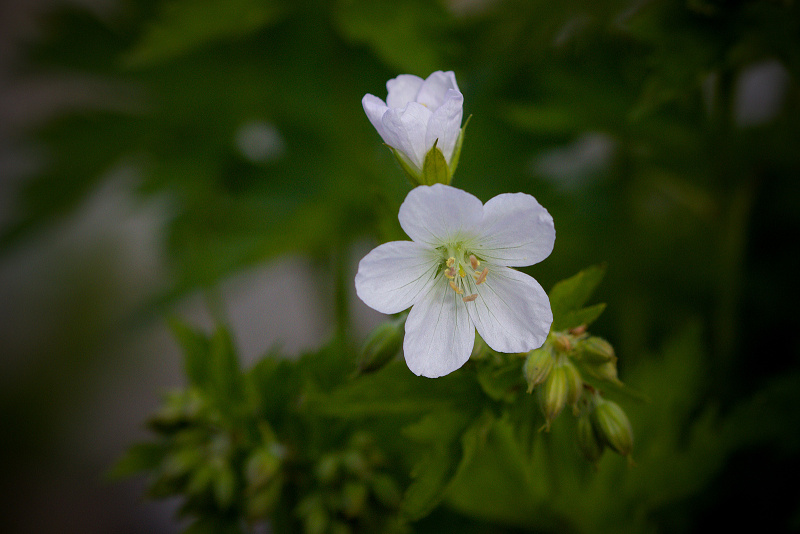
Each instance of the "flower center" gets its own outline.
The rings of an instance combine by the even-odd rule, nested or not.
[[[489,273],[488,267],[480,268],[481,263],[474,254],[464,250],[460,247],[452,248],[448,247],[444,273],[448,280],[449,285],[457,294],[462,295],[463,302],[469,302],[473,301],[478,297],[477,290],[477,286],[484,283]]]

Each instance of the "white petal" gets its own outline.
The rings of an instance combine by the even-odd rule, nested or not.
[[[382,122],[382,118],[388,108],[382,100],[370,94],[366,94],[362,99],[362,106],[369,120],[378,132],[385,143],[389,144],[386,137],[386,132]]]
[[[413,75],[403,74],[387,82],[387,88],[388,92],[387,101],[387,105],[391,108],[395,108],[400,109],[405,107],[408,103],[417,101],[417,95],[423,83],[423,78]]]
[[[428,125],[428,129],[426,135],[426,146],[432,146],[434,141],[438,139],[437,147],[442,151],[448,164],[450,163],[459,134],[460,135],[463,112],[463,96],[458,92],[452,89],[447,91],[445,96],[443,105],[434,111]]]
[[[431,116],[431,110],[420,104],[411,101],[403,110],[390,109],[384,114],[382,121],[385,129],[392,142],[386,141],[390,146],[405,153],[410,160],[421,169],[427,149],[426,144],[426,136],[427,126]]]
[[[461,367],[469,358],[473,348],[475,336],[475,330],[470,320],[462,297],[450,289],[442,275],[425,298],[416,303],[409,314],[405,324],[404,353],[408,368],[417,375],[433,378],[445,375]]]
[[[555,239],[555,230],[552,216],[532,196],[522,193],[497,195],[484,205],[484,215],[479,238],[473,250],[479,257],[501,265],[512,266],[526,266],[540,262],[552,252]]]
[[[482,220],[483,208],[481,201],[472,195],[461,190],[441,184],[436,184],[431,186],[418,186],[409,193],[400,208],[398,218],[402,228],[412,240],[436,247],[446,243],[454,243],[473,240],[478,234],[478,226]]]
[[[498,352],[513,353],[530,351],[541,346],[547,337],[553,318],[548,296],[536,280],[521,272],[503,266],[489,266],[490,270],[485,282],[478,286],[478,299],[466,305],[472,321],[479,334],[490,347]]]
[[[410,307],[423,295],[427,294],[435,277],[440,257],[427,246],[409,241],[397,241],[383,244],[374,249],[361,260],[355,279],[356,292],[363,302],[377,311],[388,314],[397,313]]]
[[[416,97],[416,101],[421,103],[432,109],[436,109],[443,104],[447,90],[454,90],[460,93],[456,84],[453,72],[446,72],[438,71],[433,73],[421,84]]]

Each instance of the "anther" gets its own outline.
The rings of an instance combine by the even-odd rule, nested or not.
[[[450,257],[447,259],[446,266],[452,268],[455,263],[455,258],[453,257]]]
[[[471,295],[463,297],[462,300],[465,302],[470,302],[476,300],[478,296],[478,294],[471,294]]]
[[[480,261],[474,256],[476,255],[470,255],[469,257],[470,263],[472,267],[473,270],[477,270],[478,266],[480,265]]]
[[[488,267],[486,268],[484,268],[484,269],[476,279],[476,285],[483,283],[488,275],[489,271]]]
[[[455,283],[451,280],[449,283],[450,287],[458,294],[463,294],[463,290],[461,288],[457,287]]]

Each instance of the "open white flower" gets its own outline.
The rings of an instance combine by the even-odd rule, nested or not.
[[[445,375],[461,367],[469,358],[473,348],[476,329],[486,343],[494,350],[507,353],[526,352],[542,346],[547,336],[553,319],[548,295],[532,277],[511,268],[535,264],[547,257],[554,247],[555,231],[552,217],[532,196],[522,193],[498,195],[484,204],[473,195],[449,186],[438,184],[431,186],[419,186],[408,194],[399,211],[399,222],[412,241],[396,241],[380,245],[361,260],[355,280],[357,295],[369,306],[382,313],[393,314],[412,307],[405,324],[404,355],[410,370],[416,374],[432,378]]]
[[[453,71],[436,71],[424,80],[417,76],[405,74],[388,81],[387,86],[388,94],[386,102],[375,96],[368,94],[363,97],[362,104],[367,116],[386,144],[391,148],[405,170],[415,183],[426,183],[422,176],[426,157],[435,145],[441,151],[447,167],[447,182],[452,175],[458,158],[458,150],[463,112],[463,96],[458,88]]]

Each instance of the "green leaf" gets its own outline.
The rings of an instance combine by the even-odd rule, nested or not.
[[[450,180],[450,176],[446,160],[441,150],[437,147],[438,139],[434,143],[433,147],[427,153],[424,160],[421,180],[423,185],[432,185],[438,183],[445,184],[449,184]]]
[[[125,453],[114,465],[109,471],[106,476],[110,479],[121,479],[156,469],[161,463],[168,451],[168,447],[162,443],[141,443],[134,445],[129,449]]]
[[[307,392],[304,406],[308,409],[323,415],[343,417],[357,417],[381,415],[410,415],[427,412],[433,409],[446,409],[452,407],[466,408],[479,402],[483,396],[474,381],[461,374],[455,373],[433,380],[413,375],[408,369],[404,361],[392,361],[378,372],[356,378],[329,393],[311,390]]]
[[[213,397],[217,402],[218,406],[229,406],[233,400],[241,400],[244,394],[242,376],[239,370],[238,359],[231,335],[227,329],[221,326],[209,337],[174,319],[168,322],[184,353],[184,366],[186,374],[191,384],[196,386]]]
[[[459,448],[459,439],[469,423],[469,416],[458,411],[448,410],[437,410],[424,417],[418,422],[405,428],[403,432],[408,437],[424,446],[421,458],[412,469],[411,475],[414,479],[405,494],[401,508],[403,514],[413,521],[417,520],[429,514],[440,502],[448,485],[456,473],[461,455]]]
[[[276,3],[265,0],[232,0],[223,3],[212,0],[174,0],[165,4],[156,22],[152,24],[138,43],[125,57],[124,62],[130,67],[141,67],[160,63],[191,52],[198,48],[219,40],[242,37],[276,21],[284,9]]]
[[[557,330],[562,330],[574,328],[583,325],[588,326],[598,318],[606,308],[606,303],[599,303],[594,305],[568,312],[561,317],[559,321]]]
[[[591,295],[604,276],[606,268],[604,264],[584,269],[572,277],[557,283],[550,292],[549,296],[554,318],[552,330],[563,330],[580,324],[571,325],[567,323],[578,317],[584,316],[594,320],[601,310],[594,310],[580,313],[570,318],[570,314],[576,314]]]
[[[223,327],[218,327],[210,339],[210,381],[218,400],[223,404],[227,404],[235,400],[240,400],[244,394],[242,376],[239,369],[238,360],[232,337],[229,331]]]
[[[472,517],[509,524],[530,525],[538,515],[531,485],[531,476],[542,477],[542,473],[530,474],[530,461],[516,437],[514,425],[505,419],[490,420],[490,427],[479,430],[485,434],[471,459],[459,472],[447,494],[447,502],[462,512]],[[476,435],[468,439],[477,439]]]
[[[206,336],[174,318],[169,320],[169,326],[177,340],[183,353],[184,370],[190,383],[200,388],[204,388],[208,385],[209,377],[208,354],[209,356],[209,343]]]
[[[523,359],[510,358],[502,367],[490,362],[479,366],[477,373],[477,379],[484,392],[493,400],[498,401],[513,402],[517,394],[524,387],[522,368],[524,361]]]

